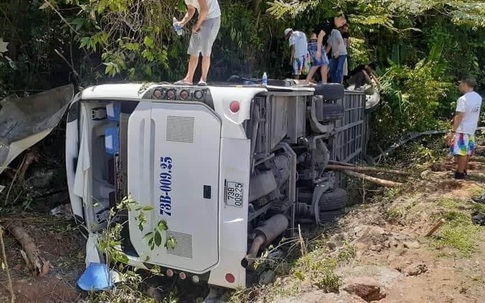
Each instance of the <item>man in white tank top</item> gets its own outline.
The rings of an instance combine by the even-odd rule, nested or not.
[[[212,46],[216,38],[220,28],[220,21],[221,11],[217,0],[185,0],[187,7],[187,11],[183,19],[179,21],[179,26],[183,26],[191,20],[195,14],[196,10],[198,13],[198,20],[192,28],[192,33],[187,53],[190,55],[188,69],[185,79],[175,82],[175,84],[182,85],[193,85],[193,77],[198,64],[199,54],[202,54],[202,75],[198,85],[203,86],[207,85],[207,77],[210,66],[211,54]]]

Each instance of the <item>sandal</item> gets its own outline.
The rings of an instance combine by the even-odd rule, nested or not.
[[[198,82],[198,86],[207,86],[207,83],[205,81],[201,80]]]
[[[177,81],[172,84],[176,85],[193,85],[193,83],[185,81],[184,79]]]

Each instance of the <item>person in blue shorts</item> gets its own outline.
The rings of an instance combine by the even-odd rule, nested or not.
[[[299,79],[302,74],[307,75],[310,68],[310,61],[308,52],[307,47],[307,41],[306,34],[299,31],[295,31],[291,28],[287,28],[284,32],[285,38],[288,39],[291,50],[290,61],[290,65],[292,66],[293,72],[292,72],[294,79]]]

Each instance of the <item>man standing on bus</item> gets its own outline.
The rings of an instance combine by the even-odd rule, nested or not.
[[[307,45],[307,39],[306,34],[300,31],[295,31],[291,28],[287,28],[284,32],[285,38],[289,40],[290,50],[291,48],[290,63],[291,67],[292,65],[294,79],[299,79],[300,75],[304,74],[304,75],[308,74],[309,69],[311,64],[308,52]]]
[[[175,82],[178,85],[193,85],[193,77],[198,64],[199,54],[202,54],[202,73],[200,81],[198,83],[199,86],[203,86],[207,85],[207,77],[210,66],[212,46],[219,32],[221,20],[220,21],[221,11],[217,0],[185,0],[187,7],[187,11],[183,19],[178,22],[178,25],[182,27],[186,25],[193,17],[196,11],[198,12],[198,20],[192,28],[192,32],[187,53],[191,56],[190,57],[186,77],[182,80]]]

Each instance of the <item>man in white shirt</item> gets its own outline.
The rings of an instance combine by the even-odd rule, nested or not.
[[[220,28],[220,22],[221,11],[217,0],[185,0],[187,7],[187,11],[183,19],[179,21],[178,25],[182,27],[192,19],[196,11],[198,12],[198,19],[196,23],[192,28],[192,34],[190,40],[189,47],[187,52],[190,56],[187,74],[185,78],[182,80],[175,82],[175,84],[182,85],[193,85],[193,77],[198,64],[199,54],[202,53],[202,74],[198,85],[203,86],[207,85],[207,77],[210,66],[211,54],[212,46],[216,38]]]
[[[289,40],[289,44],[291,49],[290,64],[293,68],[293,76],[295,79],[299,79],[300,75],[304,74],[305,75],[307,74],[310,68],[311,62],[309,57],[307,39],[306,34],[302,32],[298,31],[294,31],[290,27],[284,30],[285,38]]]
[[[465,179],[467,171],[468,163],[470,156],[474,153],[476,145],[475,140],[475,132],[477,128],[479,120],[482,100],[482,97],[473,90],[476,85],[476,79],[472,77],[465,77],[460,81],[459,90],[464,94],[457,100],[456,112],[453,121],[452,129],[447,137],[448,142],[450,145],[450,153],[455,156],[457,164],[457,168],[455,172],[455,179]]]

